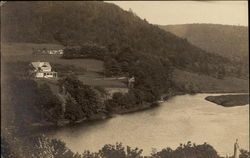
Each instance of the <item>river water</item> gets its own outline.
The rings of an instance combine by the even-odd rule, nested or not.
[[[113,118],[107,120],[75,126],[76,127],[67,127],[51,132],[50,137],[62,139],[72,151],[81,153],[85,150],[89,150],[93,152],[97,151],[102,148],[104,144],[114,144],[117,142],[121,142],[126,145],[143,149],[143,155],[150,155],[153,147],[158,151],[166,147],[170,147],[174,150],[181,143],[185,143],[189,141],[199,144],[206,142],[212,145],[220,155],[224,156],[227,154],[231,155],[233,152],[233,144],[238,137],[240,148],[249,149],[249,105],[234,107],[223,107],[207,101],[203,98],[207,96],[218,95],[220,94],[197,94],[195,95],[187,95],[177,96],[163,103],[159,107],[144,111],[123,115],[119,115]]]

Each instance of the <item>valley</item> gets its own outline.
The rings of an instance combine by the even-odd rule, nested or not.
[[[35,1],[31,2],[7,2],[1,6],[1,83],[1,131],[5,134],[1,135],[3,151],[2,158],[21,158],[25,157],[38,158],[154,158],[232,158],[231,155],[241,154],[240,158],[249,157],[250,153],[245,149],[249,148],[248,138],[249,94],[249,72],[247,27],[215,24],[199,24],[165,25],[154,24],[136,14],[131,8],[127,10],[110,2],[92,1]],[[234,142],[234,149],[238,146],[236,138],[241,146],[233,152],[232,147]]]

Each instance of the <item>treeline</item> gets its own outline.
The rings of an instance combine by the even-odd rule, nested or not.
[[[174,149],[167,147],[158,152],[154,150],[150,155],[146,156],[142,156],[143,150],[138,148],[132,148],[128,146],[125,146],[121,143],[116,143],[115,145],[109,144],[104,145],[98,152],[91,152],[86,150],[82,153],[75,153],[66,147],[65,143],[57,139],[50,139],[43,135],[35,136],[29,138],[23,139],[16,137],[13,138],[10,133],[5,131],[4,136],[1,136],[1,157],[8,158],[21,158],[25,157],[34,158],[46,158],[50,157],[53,158],[222,158],[212,146],[206,143],[198,145],[190,142],[185,143]],[[248,158],[250,155],[248,151],[242,149],[241,148],[239,158]]]
[[[81,53],[81,57],[87,56],[102,59],[102,52],[99,48],[102,46],[116,50],[120,50],[128,46],[136,54],[147,56],[149,58],[156,56],[168,61],[172,66],[183,70],[212,76],[222,78],[225,76],[241,76],[245,74],[242,70],[240,65],[218,55],[209,53],[191,44],[186,40],[178,37],[171,33],[163,30],[154,25],[148,23],[146,19],[142,20],[131,11],[125,11],[113,4],[102,2],[58,2],[7,2],[2,8],[3,12],[1,19],[3,24],[2,31],[2,41],[15,42],[59,43],[68,46],[81,46],[85,43],[94,43],[98,45],[94,53],[88,52],[89,47],[84,45],[84,51],[80,47],[80,52],[86,52],[84,55]],[[79,53],[68,50],[73,54],[68,57],[79,56]],[[112,60],[110,65],[116,61]],[[110,50],[106,53],[110,54]]]
[[[65,48],[64,51],[63,58],[67,59],[82,58],[92,58],[100,60],[104,60],[104,58],[107,54],[107,52],[106,47],[95,44],[94,44],[87,43],[80,46],[70,47]]]

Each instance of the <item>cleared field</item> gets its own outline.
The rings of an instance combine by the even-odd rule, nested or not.
[[[248,80],[240,79],[232,77],[226,77],[223,79],[217,79],[209,76],[196,74],[184,71],[177,69],[176,68],[173,75],[174,77],[174,82],[178,85],[185,85],[189,84],[193,85],[193,87],[201,92],[247,92],[249,91],[248,86],[249,88],[249,84]]]
[[[118,80],[108,80],[105,78],[96,78],[81,76],[77,77],[85,84],[93,86],[98,86],[106,88],[107,87],[123,88],[125,88],[126,86],[122,81]]]
[[[90,71],[88,72],[83,75],[78,75],[79,80],[83,82],[85,84],[93,86],[97,86],[105,88],[125,88],[128,86],[123,82],[125,81],[124,79],[122,80],[110,78],[107,78],[99,73],[94,72],[90,72]]]
[[[80,75],[78,76],[81,81],[85,84],[87,84],[93,86],[98,86],[106,88],[124,88],[127,86],[120,80],[115,80],[117,79],[109,80],[102,75],[100,74],[104,71],[103,61],[98,60],[94,59],[62,59],[60,55],[35,55],[34,56],[32,48],[39,49],[45,48],[50,49],[63,49],[64,47],[60,45],[54,44],[44,44],[22,43],[2,43],[1,45],[2,61],[7,62],[28,61],[26,62],[37,61],[47,61],[51,63],[53,68],[53,64],[70,65],[72,65],[78,68],[82,68],[86,70],[87,71],[83,74],[85,75]],[[46,82],[44,81],[39,81],[42,82]]]
[[[61,56],[57,55],[36,55],[32,54],[33,52],[32,48],[39,49],[43,48],[54,49],[61,49],[64,47],[63,46],[55,44],[42,44],[22,43],[1,43],[1,50],[2,58],[5,62],[26,61],[30,61],[28,62],[35,61],[48,61],[48,62],[60,64],[65,65],[72,65],[86,69],[88,71],[102,72],[103,70],[103,62],[98,60],[92,59],[74,59],[70,60],[66,59],[62,59]]]
[[[32,48],[39,49],[45,48],[52,49],[63,49],[64,47],[64,46],[57,44],[42,44],[26,43],[1,43],[1,51],[6,55],[13,55],[17,56],[28,55],[32,54]]]

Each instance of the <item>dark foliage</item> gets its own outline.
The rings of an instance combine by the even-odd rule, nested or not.
[[[143,150],[138,148],[132,148],[128,146],[124,147],[121,142],[114,145],[110,144],[105,145],[97,152],[84,151],[82,154],[74,153],[69,149],[67,148],[65,143],[59,140],[55,139],[50,139],[43,135],[33,136],[29,138],[21,138],[13,136],[10,132],[3,131],[5,132],[1,137],[1,156],[5,158],[24,158],[22,157],[39,158],[51,157],[58,158],[222,158],[217,153],[217,151],[210,145],[205,143],[199,145],[193,144],[192,145],[190,141],[185,144],[180,144],[180,146],[175,149],[165,148],[158,152],[152,152],[150,156],[141,156]],[[249,151],[241,149],[239,158],[245,158],[249,157]]]
[[[170,149],[172,148],[166,148],[162,150],[159,152],[152,154],[152,157],[159,158],[196,158],[219,158],[219,156],[214,148],[210,145],[205,143],[201,145],[197,145],[193,144],[192,146],[191,142],[186,143],[188,144],[180,144],[180,146],[175,150]]]
[[[83,45],[76,47],[68,47],[64,49],[64,53],[62,57],[67,59],[80,58],[95,58],[93,59],[103,60],[107,53],[107,51],[105,47],[97,45],[98,44],[83,44]]]
[[[80,119],[87,118],[91,117],[93,114],[97,114],[99,112],[103,112],[103,105],[100,100],[95,90],[91,87],[87,85],[85,85],[80,81],[78,80],[76,76],[68,76],[59,80],[59,86],[65,90],[64,94],[65,93],[68,93],[70,97],[67,98],[66,108],[65,117],[68,119],[72,121],[76,121]]]
[[[9,106],[13,107],[14,118],[13,122],[19,126],[36,122],[45,121],[55,121],[60,117],[61,113],[61,104],[60,102],[50,89],[50,88],[47,84],[38,85],[35,81],[27,79],[19,79],[13,78],[15,79],[9,80],[8,84],[3,88],[7,88],[9,93],[8,92],[8,97],[10,97],[9,102],[5,102],[5,106]]]

